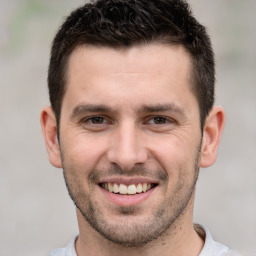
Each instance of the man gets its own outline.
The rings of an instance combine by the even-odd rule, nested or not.
[[[58,32],[53,42],[48,75],[48,82],[51,106],[43,109],[41,115],[41,124],[51,164],[63,170],[65,181],[70,195],[76,206],[80,234],[66,247],[52,251],[51,256],[98,255],[167,255],[225,255],[230,253],[229,249],[213,240],[207,228],[193,223],[193,208],[195,189],[200,167],[208,167],[215,162],[218,147],[224,124],[224,113],[222,108],[214,106],[214,91],[215,75],[214,58],[210,41],[204,27],[198,23],[192,15],[186,2],[179,0],[97,0],[74,11],[66,20]]]

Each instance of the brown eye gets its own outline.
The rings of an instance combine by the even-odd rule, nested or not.
[[[147,129],[153,132],[162,133],[168,132],[172,130],[176,127],[177,123],[176,124],[175,120],[168,116],[148,116],[145,121],[144,124]]]
[[[113,125],[114,124],[112,119],[106,116],[89,116],[81,120],[80,124],[82,129],[92,132],[99,132],[104,131],[110,129]]]
[[[105,120],[103,117],[95,116],[97,117],[92,117],[90,118],[91,122],[91,123],[96,124],[103,124]]]
[[[153,120],[154,124],[165,124],[167,120],[165,117],[154,117]]]

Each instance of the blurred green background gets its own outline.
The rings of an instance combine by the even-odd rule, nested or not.
[[[50,48],[52,39],[63,20],[71,11],[86,1],[79,0],[43,0],[0,0],[0,194],[0,256],[39,256],[48,255],[51,249],[65,245],[78,231],[74,207],[66,191],[61,170],[54,169],[49,163],[41,133],[39,118],[41,108],[48,104],[47,85],[46,79]],[[256,14],[256,0],[190,0],[191,6],[197,18],[207,27],[212,40],[216,55],[217,73],[217,103],[226,109],[227,121],[217,161],[213,167],[201,170],[198,187],[195,209],[195,221],[209,227],[215,239],[248,255],[256,255],[255,241],[256,237],[256,74]]]

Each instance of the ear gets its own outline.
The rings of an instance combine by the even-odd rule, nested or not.
[[[50,161],[52,165],[58,168],[62,167],[61,161],[61,157],[59,144],[57,136],[57,124],[55,115],[51,107],[44,107],[41,112],[40,123],[41,121],[41,126],[46,146],[49,158]]]
[[[201,152],[200,167],[208,167],[212,165],[216,161],[217,153],[218,148],[223,129],[224,128],[225,118],[224,111],[222,107],[213,107],[206,119],[203,132],[203,136],[201,148]]]

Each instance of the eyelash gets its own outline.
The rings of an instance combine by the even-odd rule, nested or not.
[[[93,125],[99,125],[107,123],[107,119],[105,117],[101,116],[92,116],[90,117],[89,117],[82,119],[82,123],[89,123]],[[92,121],[96,119],[100,119],[103,121],[99,123],[95,122],[97,123],[95,123]]]
[[[153,122],[153,125],[163,125],[169,123],[173,123],[173,120],[169,118],[162,116],[152,116],[154,117],[150,117],[147,121],[146,123],[150,123],[153,119],[154,124]]]
[[[148,117],[144,124],[159,125],[164,125],[168,123],[174,123],[174,120],[170,118],[163,116],[150,116],[152,117]],[[82,123],[89,123],[93,125],[98,125],[107,124],[107,123],[111,124],[111,123],[106,117],[102,116],[92,116],[90,117],[89,117],[82,119]],[[101,122],[97,121],[98,118],[99,120],[100,118]],[[153,123],[150,122],[153,120]],[[96,122],[93,121],[97,120],[96,121]],[[156,123],[159,122],[161,123]]]

